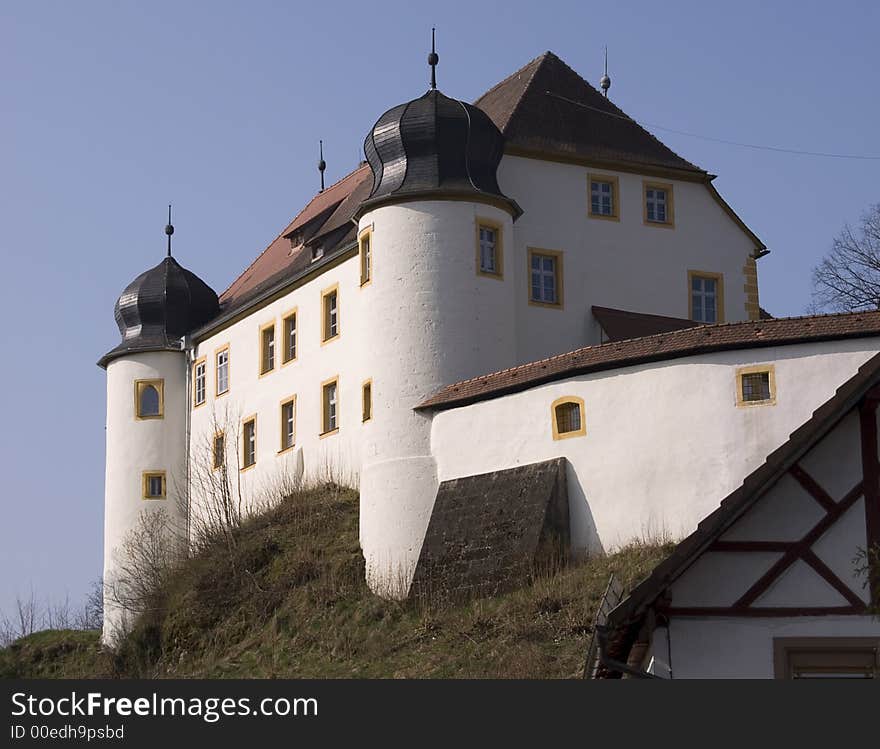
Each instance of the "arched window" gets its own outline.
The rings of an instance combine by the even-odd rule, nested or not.
[[[554,440],[564,439],[572,437],[586,435],[584,407],[584,400],[575,396],[565,396],[554,401],[551,408],[553,435]]]
[[[135,412],[138,419],[148,419],[163,418],[164,404],[164,380],[138,380],[135,384]]]

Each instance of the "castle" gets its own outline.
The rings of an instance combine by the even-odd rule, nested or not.
[[[124,539],[144,513],[164,512],[185,528],[199,509],[200,471],[226,470],[252,501],[279,476],[307,482],[331,477],[360,491],[360,536],[370,586],[385,595],[406,595],[430,563],[476,587],[529,560],[549,535],[573,554],[601,552],[647,534],[686,535],[880,350],[880,313],[772,320],[759,306],[757,261],[769,251],[713,187],[714,176],[672,152],[549,51],[468,104],[443,95],[433,80],[426,94],[386,111],[365,136],[365,164],[315,196],[222,295],[218,295],[170,255],[137,277],[117,300],[115,313],[123,341],[99,360],[108,377],[104,582],[117,575]],[[107,604],[104,639],[111,642],[122,613]],[[827,565],[841,575],[839,558]]]

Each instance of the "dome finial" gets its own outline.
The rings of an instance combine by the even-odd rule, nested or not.
[[[605,58],[604,73],[600,81],[600,86],[606,99],[608,95],[608,91],[611,86],[611,79],[608,73],[608,64],[607,45],[605,48]]]
[[[321,185],[320,191],[323,192],[325,188],[324,177],[324,172],[326,168],[326,163],[323,157],[323,141],[319,139],[319,156],[318,169],[320,173],[320,177]]]
[[[169,203],[168,210],[168,223],[165,228],[165,233],[167,236],[167,256],[171,258],[172,252],[172,245],[171,247],[172,240],[172,236],[174,232],[174,228],[171,222],[172,218],[171,217],[172,207]]]
[[[432,49],[428,57],[428,63],[431,68],[431,89],[437,89],[436,80],[436,67],[439,61],[439,57],[435,49],[435,28],[432,26]]]

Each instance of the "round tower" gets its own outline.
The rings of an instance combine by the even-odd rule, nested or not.
[[[97,363],[107,371],[106,459],[104,547],[104,642],[112,646],[138,608],[139,593],[129,585],[151,555],[185,541],[187,532],[186,485],[186,451],[189,402],[188,393],[188,365],[181,337],[218,314],[218,296],[196,276],[180,266],[170,254],[170,230],[169,235],[169,255],[161,263],[138,276],[121,294],[115,305],[115,317],[123,340]],[[137,546],[144,551],[132,553]]]
[[[436,464],[431,451],[430,416],[414,410],[420,402],[447,384],[515,364],[513,221],[521,212],[516,203],[502,194],[495,175],[503,153],[503,136],[483,110],[448,97],[435,88],[432,69],[432,88],[419,98],[393,108],[380,117],[365,139],[365,153],[373,174],[372,192],[357,211],[359,237],[369,237],[371,262],[370,283],[363,288],[363,316],[360,333],[365,374],[372,378],[373,421],[365,431],[360,486],[360,537],[370,586],[381,594],[399,597],[406,595],[421,548],[438,487]],[[428,62],[436,66],[436,52]]]

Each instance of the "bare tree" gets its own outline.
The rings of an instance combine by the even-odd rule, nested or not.
[[[823,310],[843,312],[880,309],[880,204],[872,206],[862,217],[859,225],[855,230],[848,224],[834,240],[831,250],[813,271],[813,308],[817,311]]]

